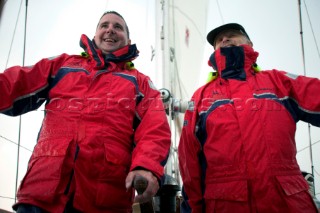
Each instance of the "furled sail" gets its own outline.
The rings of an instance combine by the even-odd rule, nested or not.
[[[204,49],[206,44],[207,22],[207,10],[208,0],[202,0],[194,1],[192,0],[165,0],[157,2],[160,9],[162,22],[158,28],[161,29],[158,40],[161,44],[162,56],[159,66],[162,66],[162,83],[164,91],[170,98],[167,103],[172,134],[172,154],[167,166],[167,173],[176,178],[178,182],[180,181],[179,170],[177,164],[177,148],[185,109],[188,101],[197,87],[205,81],[201,77],[201,68],[204,62]]]

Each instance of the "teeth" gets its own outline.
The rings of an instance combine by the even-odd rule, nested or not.
[[[114,39],[110,39],[106,38],[108,39],[104,39],[104,41],[109,42],[115,42],[115,40]]]

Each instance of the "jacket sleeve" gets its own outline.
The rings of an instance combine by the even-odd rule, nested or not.
[[[288,99],[284,98],[284,101],[288,108],[291,114],[292,114],[296,121],[301,120],[309,123],[315,126],[320,127],[320,93],[319,95],[320,87],[320,79],[303,76],[296,76],[292,74],[283,72],[277,72],[282,80],[283,84],[283,90],[289,90]]]
[[[136,127],[134,137],[135,147],[132,154],[132,162],[130,170],[141,167],[150,171],[160,179],[164,173],[164,167],[167,161],[169,155],[171,142],[171,134],[167,118],[162,101],[160,97],[160,92],[156,90],[149,78],[145,76],[140,77],[140,88],[142,95],[142,99],[136,108],[136,112],[139,123]]]
[[[52,70],[55,68],[54,63],[56,59],[51,60],[47,59],[43,59],[32,66],[27,66],[23,67],[19,66],[16,66],[9,68],[2,73],[0,73],[0,112],[7,115],[14,116],[20,115],[36,109],[40,107],[46,99],[49,88],[49,81]]]
[[[184,208],[190,207],[192,209],[183,209],[183,212],[191,212],[202,212],[203,210],[202,182],[201,167],[199,160],[201,149],[200,143],[196,137],[196,124],[198,115],[196,108],[193,107],[198,104],[194,104],[193,99],[189,103],[188,109],[185,114],[184,123],[181,135],[178,149],[179,163],[180,171],[183,182],[183,194],[184,204],[181,206]]]

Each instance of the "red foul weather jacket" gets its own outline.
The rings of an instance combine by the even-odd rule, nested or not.
[[[209,62],[219,73],[218,77],[197,90],[194,94],[185,115],[184,125],[178,149],[180,169],[184,185],[183,190],[184,202],[182,206],[183,212],[208,213],[219,212],[236,213],[296,213],[317,212],[311,196],[308,192],[308,185],[302,175],[296,159],[297,153],[295,139],[296,123],[301,120],[320,127],[320,98],[319,93],[320,83],[319,79],[293,75],[282,71],[274,70],[255,72],[252,66],[256,61],[258,54],[248,45],[241,46],[218,49],[210,58]]]
[[[45,115],[38,139],[29,163],[27,172],[21,183],[18,193],[18,202],[14,207],[21,203],[33,204],[51,213],[62,213],[68,201],[72,195],[74,207],[80,211],[93,213],[98,212],[130,212],[134,194],[132,190],[126,191],[125,184],[125,179],[129,171],[142,168],[150,171],[160,179],[163,175],[170,145],[170,130],[159,92],[153,85],[149,78],[135,69],[131,61],[139,55],[135,45],[129,45],[107,55],[103,55],[86,36],[82,35],[80,44],[86,52],[81,55],[70,55],[64,54],[52,59],[43,59],[31,67],[13,67],[0,74],[0,111],[5,114],[15,116],[36,109],[46,100]]]

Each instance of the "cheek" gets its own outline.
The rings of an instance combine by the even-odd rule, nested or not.
[[[101,37],[103,33],[103,31],[99,30],[97,30],[94,37],[95,41],[98,41]]]
[[[97,42],[97,35],[95,35],[93,39],[96,44]]]
[[[217,42],[214,47],[214,49],[217,49],[221,47],[221,43],[219,42]]]
[[[95,45],[98,47],[99,47],[101,42],[100,41],[97,36],[98,35],[96,35],[93,40],[94,40]]]
[[[248,44],[248,40],[246,39],[240,39],[237,41],[237,45],[246,44]]]

